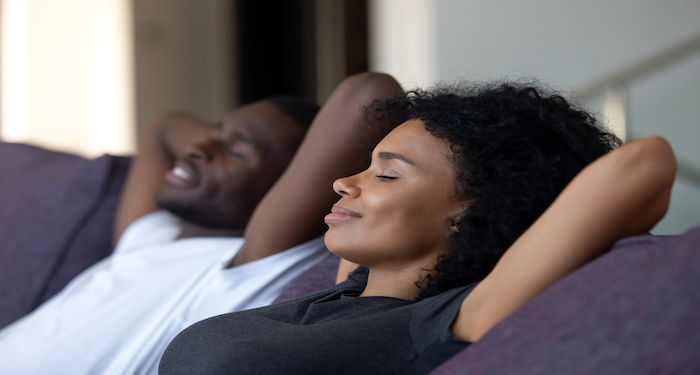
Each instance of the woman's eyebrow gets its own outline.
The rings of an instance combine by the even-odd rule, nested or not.
[[[384,160],[388,160],[397,159],[407,163],[411,165],[415,165],[415,163],[409,159],[402,155],[397,153],[385,151],[380,151],[377,155],[380,159]]]

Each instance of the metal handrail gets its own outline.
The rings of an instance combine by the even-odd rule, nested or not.
[[[584,87],[578,91],[584,97],[588,99],[596,98],[603,94],[606,85],[611,82],[618,82],[624,85],[629,85],[630,82],[642,78],[694,54],[700,52],[700,33],[691,38],[686,40],[650,57]],[[700,187],[700,170],[692,165],[681,160],[678,160],[677,174],[696,186]],[[628,139],[633,139],[634,135],[630,128],[626,132]]]
[[[655,72],[682,59],[692,55],[700,51],[700,34],[675,45],[640,62],[634,64],[617,72],[584,87],[577,91],[585,97],[590,98],[596,97],[603,91],[606,84],[611,81],[618,81],[626,84]]]

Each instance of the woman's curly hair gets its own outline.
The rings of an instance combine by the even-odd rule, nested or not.
[[[450,253],[440,258],[435,268],[437,272],[418,284],[422,287],[418,300],[483,279],[513,242],[542,214],[564,188],[584,167],[621,144],[620,139],[598,126],[594,117],[557,94],[549,92],[532,84],[500,83],[487,84],[464,83],[450,86],[439,86],[428,91],[417,90],[400,97],[375,102],[367,109],[370,115],[397,123],[413,119],[421,119],[432,135],[450,142],[459,197],[471,203],[457,224],[458,230],[450,239]]]

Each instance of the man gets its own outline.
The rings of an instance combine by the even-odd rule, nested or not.
[[[250,217],[257,204],[284,170],[294,155],[319,107],[297,99],[285,98],[270,98],[241,108],[231,113],[213,129],[207,122],[185,114],[169,114],[157,119],[144,136],[126,182],[116,220],[115,240],[120,238],[126,227],[136,219],[159,208],[166,209],[185,220],[179,238],[225,236],[241,236]]]
[[[272,98],[237,109],[215,127],[201,120],[182,114],[169,114],[157,120],[144,136],[126,182],[117,215],[114,238],[118,239],[113,254],[76,277],[63,291],[29,315],[0,331],[0,374],[106,374],[156,373],[161,354],[172,337],[190,324],[213,315],[271,304],[289,281],[328,255],[320,237],[261,259],[238,253],[244,242],[242,236],[255,207],[291,161],[319,107],[295,99]],[[313,234],[317,236],[323,232],[317,229]]]

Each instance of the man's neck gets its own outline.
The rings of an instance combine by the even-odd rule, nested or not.
[[[220,229],[208,228],[200,226],[187,222],[183,221],[182,229],[177,239],[200,237],[242,237],[243,235],[244,229]]]

